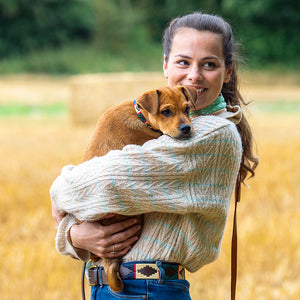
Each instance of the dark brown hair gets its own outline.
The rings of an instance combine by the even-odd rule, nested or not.
[[[224,83],[221,91],[228,105],[247,105],[244,100],[239,91],[237,71],[238,63],[236,50],[237,46],[234,40],[231,26],[221,17],[197,12],[172,20],[169,26],[165,31],[163,41],[165,60],[168,61],[169,56],[174,36],[178,29],[183,28],[192,28],[201,31],[209,31],[218,34],[222,37],[223,47],[223,52],[226,68],[233,67],[233,69],[229,83]],[[241,136],[243,151],[243,159],[241,164],[240,173],[242,181],[244,182],[249,172],[254,177],[254,171],[258,163],[258,157],[255,156],[253,152],[253,139],[251,129],[244,115],[243,116],[240,122],[237,126],[239,132]]]

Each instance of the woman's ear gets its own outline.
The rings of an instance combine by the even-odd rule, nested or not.
[[[163,70],[165,78],[168,78],[168,65],[165,54],[164,57]]]
[[[231,75],[233,71],[233,64],[231,64],[229,68],[226,69],[225,80],[224,78],[224,83],[228,83],[230,81]]]

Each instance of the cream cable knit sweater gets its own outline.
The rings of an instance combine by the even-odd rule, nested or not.
[[[194,134],[189,140],[178,141],[166,136],[147,142],[142,146],[128,145],[121,151],[115,150],[102,157],[98,157],[77,166],[67,166],[63,168],[61,174],[54,182],[50,190],[51,197],[59,210],[69,213],[60,223],[56,239],[56,246],[59,253],[88,261],[89,253],[84,250],[73,248],[68,241],[68,232],[71,226],[76,223],[74,216],[80,220],[96,220],[110,212],[127,215],[144,214],[144,226],[140,239],[124,258],[124,261],[147,260],[161,260],[178,263],[186,267],[188,271],[193,272],[216,259],[219,254],[230,203],[242,156],[241,139],[234,123],[224,118],[228,118],[237,123],[241,116],[239,107],[227,107],[227,111],[215,116],[206,116],[198,117],[193,120]]]

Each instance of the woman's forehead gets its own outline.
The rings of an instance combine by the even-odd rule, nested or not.
[[[215,56],[223,58],[223,52],[222,39],[219,34],[207,31],[199,31],[195,29],[187,28],[180,28],[174,35],[171,48],[170,55],[175,56],[193,56]]]

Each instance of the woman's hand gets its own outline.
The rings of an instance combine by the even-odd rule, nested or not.
[[[57,208],[55,204],[52,200],[51,198],[52,213],[52,217],[54,220],[56,224],[56,226],[58,226],[60,222],[66,214],[67,213],[61,213]]]
[[[106,226],[101,225],[100,222],[84,222],[78,225],[72,225],[70,232],[70,236],[74,247],[87,250],[92,253],[100,257],[113,258],[125,255],[130,249],[132,244],[139,238],[135,234],[141,229],[141,225],[134,225],[137,221],[134,217],[133,218]]]

